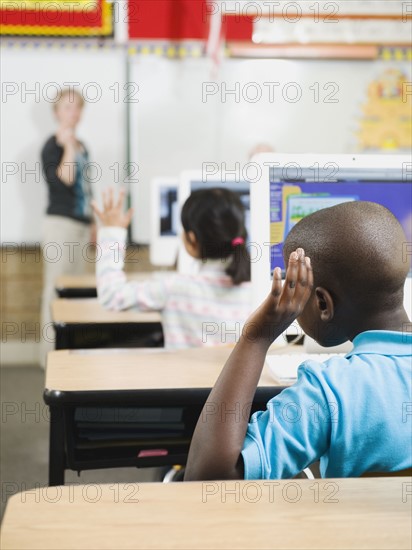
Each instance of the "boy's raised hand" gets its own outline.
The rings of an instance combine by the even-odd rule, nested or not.
[[[285,283],[282,288],[281,271],[278,267],[275,271],[270,294],[260,307],[254,312],[246,322],[242,335],[228,359],[205,404],[194,432],[188,457],[185,476],[185,481],[227,479],[240,479],[244,477],[244,464],[240,456],[245,440],[249,414],[236,415],[228,414],[223,422],[221,412],[212,414],[208,411],[237,410],[250,411],[265,361],[267,349],[272,342],[302,312],[310,296],[313,285],[313,275],[309,258],[305,257],[303,249],[298,249],[291,253],[288,264]]]
[[[113,188],[109,188],[109,190],[102,193],[103,201],[103,210],[99,209],[95,201],[91,201],[91,205],[96,216],[103,226],[114,226],[127,228],[130,223],[133,213],[133,209],[131,208],[126,212],[123,211],[123,206],[125,194],[125,190],[121,188],[117,201],[114,200],[114,193]]]
[[[275,268],[273,276],[271,291],[269,295],[259,308],[254,312],[245,325],[246,330],[254,339],[265,341],[270,345],[302,312],[311,294],[313,287],[313,273],[310,258],[305,256],[305,252],[301,247],[290,254],[284,286],[282,286],[281,268]]]

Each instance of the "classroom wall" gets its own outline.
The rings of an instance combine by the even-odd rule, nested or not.
[[[3,164],[1,199],[1,242],[38,242],[41,237],[41,223],[46,204],[46,187],[39,170],[39,155],[43,143],[53,132],[55,127],[50,103],[44,99],[43,92],[52,94],[54,88],[47,88],[47,83],[80,82],[80,87],[96,82],[102,94],[99,101],[87,105],[78,133],[90,149],[90,160],[97,163],[103,173],[93,185],[96,193],[111,183],[129,188],[135,212],[131,236],[138,243],[149,243],[150,224],[149,191],[152,178],[158,176],[175,176],[185,169],[201,169],[204,163],[216,163],[221,169],[234,170],[237,161],[243,167],[253,146],[260,142],[268,142],[278,152],[297,152],[347,153],[359,150],[356,135],[368,84],[390,66],[398,68],[411,77],[411,66],[405,61],[266,60],[223,59],[216,73],[209,59],[189,56],[181,59],[171,59],[154,55],[130,55],[130,86],[126,88],[126,50],[122,48],[75,48],[67,46],[54,48],[2,47],[1,56],[3,77],[1,156]],[[130,109],[130,163],[127,167],[126,107]],[[217,93],[206,97],[202,92],[207,85],[216,87]],[[17,87],[14,95],[5,95],[5,82]],[[254,102],[255,84],[260,88],[262,97]],[[36,87],[41,91],[36,96],[23,93]],[[275,83],[272,99],[266,83]],[[24,167],[36,170],[36,175],[24,174]],[[295,89],[300,89],[301,99],[294,101]],[[87,90],[92,98],[94,89],[92,84]],[[17,168],[14,176],[4,171]],[[314,99],[317,87],[320,97]],[[237,89],[237,95],[229,93]]]
[[[34,243],[41,240],[41,224],[47,201],[46,185],[40,172],[40,152],[45,140],[56,131],[52,110],[53,100],[57,87],[65,87],[63,82],[77,82],[90,100],[86,106],[78,134],[89,149],[90,161],[96,163],[96,167],[90,165],[90,174],[94,181],[93,186],[95,192],[113,181],[114,169],[109,168],[117,162],[123,168],[126,159],[125,130],[125,104],[122,100],[122,89],[125,79],[125,55],[123,50],[94,49],[61,47],[57,44],[55,48],[38,48],[2,47],[1,54],[2,86],[2,119],[1,154],[2,163],[1,214],[1,242]],[[120,86],[119,100],[115,101],[116,86]],[[27,170],[34,170],[36,174],[28,174]],[[35,90],[35,94],[29,94],[28,90]]]

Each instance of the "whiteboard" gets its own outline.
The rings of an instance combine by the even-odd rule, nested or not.
[[[125,54],[122,50],[57,48],[37,48],[1,47],[2,91],[1,157],[2,163],[1,206],[1,243],[35,243],[41,241],[41,224],[47,204],[47,188],[40,171],[40,153],[45,141],[56,131],[52,108],[57,87],[65,87],[63,82],[78,82],[90,100],[86,105],[78,131],[79,138],[83,140],[89,150],[91,164],[89,173],[93,181],[94,192],[99,193],[100,189],[124,177],[124,170],[126,146],[125,139],[125,106],[122,87],[125,80]],[[116,162],[119,167],[119,174],[115,174]],[[114,96],[120,85],[119,97]],[[33,95],[27,92],[34,90]]]
[[[149,242],[151,217],[149,208],[150,200],[150,181],[159,176],[177,177],[184,169],[197,168],[205,158],[215,159],[220,151],[217,118],[218,107],[211,108],[209,104],[203,104],[201,100],[202,83],[209,77],[210,69],[209,61],[203,58],[175,61],[153,56],[137,57],[131,57],[130,76],[131,82],[139,87],[139,103],[131,103],[131,137],[130,142],[131,162],[139,167],[139,175],[138,182],[132,182],[130,189],[135,212],[132,229],[133,240],[143,243]]]

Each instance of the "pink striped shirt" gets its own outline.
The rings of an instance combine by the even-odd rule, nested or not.
[[[201,263],[199,273],[195,275],[184,275],[174,272],[156,273],[143,282],[128,281],[123,269],[126,244],[126,229],[119,227],[101,227],[98,233],[98,259],[96,265],[98,300],[105,308],[113,310],[135,309],[141,311],[155,310],[161,312],[166,347],[170,349],[220,345],[234,343],[238,340],[244,323],[251,312],[251,283],[245,283],[235,286],[225,271],[227,264],[221,260],[210,260]]]

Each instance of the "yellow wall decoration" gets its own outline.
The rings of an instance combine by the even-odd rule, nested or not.
[[[358,133],[359,145],[361,150],[381,150],[392,151],[408,149],[412,148],[412,84],[403,72],[395,68],[389,68],[383,72],[381,76],[369,83],[366,102],[362,106],[363,115],[360,121],[360,129]]]

